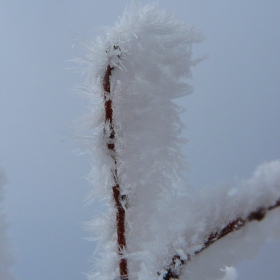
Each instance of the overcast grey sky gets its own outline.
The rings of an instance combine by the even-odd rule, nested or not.
[[[0,129],[1,133],[0,162],[6,172],[8,179],[5,202],[10,238],[15,248],[16,262],[13,269],[20,279],[61,280],[86,279],[82,273],[90,269],[90,260],[95,245],[84,240],[89,234],[83,230],[83,222],[88,220],[98,211],[103,211],[97,203],[84,208],[84,200],[91,189],[85,178],[91,168],[90,160],[84,156],[77,157],[73,152],[75,144],[69,137],[73,120],[88,112],[87,102],[72,96],[71,92],[85,77],[66,68],[77,67],[69,60],[81,52],[76,41],[79,36],[91,41],[94,28],[106,25],[111,26],[122,13],[127,1],[97,0],[48,1],[36,0],[2,0],[0,4],[0,32],[1,36],[0,55]],[[258,164],[280,158],[280,109],[280,53],[280,2],[276,0],[163,0],[159,3],[168,12],[174,12],[180,20],[196,24],[199,29],[203,30],[206,38],[202,44],[194,47],[194,54],[201,55],[209,54],[209,58],[197,66],[193,71],[194,94],[180,101],[187,109],[182,118],[188,127],[186,134],[189,142],[184,151],[192,168],[186,175],[193,187],[212,185],[222,180],[234,183],[236,178],[249,177]],[[238,268],[239,280],[251,279],[258,280],[279,280],[280,242],[264,246],[254,262],[243,262]]]

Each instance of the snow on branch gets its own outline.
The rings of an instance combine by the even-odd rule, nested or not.
[[[186,183],[181,175],[187,165],[182,155],[181,148],[185,141],[180,134],[185,127],[178,116],[182,109],[174,103],[173,99],[184,96],[192,92],[192,88],[185,80],[191,77],[190,68],[200,60],[192,58],[192,44],[200,42],[203,38],[201,33],[192,26],[176,21],[173,16],[167,15],[155,3],[143,7],[134,2],[124,13],[117,23],[111,28],[106,28],[106,38],[99,38],[89,47],[86,59],[88,76],[86,93],[90,98],[93,105],[92,113],[82,120],[93,133],[86,137],[88,150],[94,157],[94,169],[91,177],[94,188],[92,195],[108,201],[109,211],[92,222],[93,231],[99,236],[98,254],[96,256],[96,270],[89,278],[105,277],[107,279],[125,277],[126,269],[129,274],[138,273],[141,265],[142,245],[150,237],[151,215],[159,214],[160,204],[164,202],[169,194],[175,197],[184,191]],[[121,268],[120,264],[128,262],[128,269]],[[139,255],[133,256],[139,250]]]
[[[272,210],[280,206],[280,199],[278,199],[275,204],[266,208],[260,207],[253,212],[249,214],[249,216],[245,220],[239,217],[233,221],[231,221],[224,227],[221,230],[211,233],[206,240],[202,248],[194,252],[194,255],[198,255],[210,246],[219,240],[227,235],[243,228],[248,222],[257,221],[262,221],[265,217],[267,212]],[[168,269],[164,272],[158,273],[161,278],[166,280],[175,279],[179,279],[180,277],[182,265],[187,265],[187,263],[192,260],[190,255],[186,256],[189,258],[185,259],[181,258],[181,256],[177,254],[173,256],[172,261]]]
[[[143,7],[135,1],[126,10],[113,27],[105,30],[106,36],[87,46],[86,70],[89,74],[84,89],[91,102],[92,112],[82,120],[90,134],[85,138],[89,153],[93,155],[94,167],[90,179],[94,186],[92,197],[101,199],[108,203],[108,212],[100,215],[91,224],[91,228],[99,240],[95,258],[95,269],[89,275],[89,279],[126,279],[149,280],[178,278],[192,280],[218,279],[223,277],[225,266],[230,267],[238,262],[240,250],[244,258],[249,256],[241,249],[254,240],[255,231],[247,234],[254,225],[253,221],[261,220],[269,212],[279,206],[280,190],[279,182],[280,174],[280,163],[277,161],[260,166],[250,180],[240,182],[240,187],[233,189],[226,186],[220,186],[197,193],[194,197],[188,194],[187,181],[181,176],[186,169],[186,162],[181,150],[186,141],[180,136],[185,127],[179,117],[183,109],[174,102],[176,98],[185,96],[193,91],[188,81],[191,76],[191,68],[201,60],[193,58],[191,46],[202,41],[203,36],[194,26],[181,23],[160,9],[157,4],[150,4]],[[263,235],[256,238],[258,245],[270,235],[267,228]],[[250,242],[246,242],[246,236],[250,236]]]
[[[198,194],[193,204],[188,211],[190,215],[199,215],[202,217],[197,217],[197,221],[204,224],[204,231],[194,230],[190,231],[195,233],[195,237],[187,232],[185,238],[187,245],[181,242],[181,247],[173,257],[168,268],[158,273],[161,279],[179,279],[183,274],[188,279],[203,279],[207,275],[207,279],[218,279],[214,272],[213,278],[211,278],[209,268],[200,276],[198,272],[194,275],[190,275],[187,271],[187,265],[194,261],[197,256],[201,254],[207,249],[221,239],[232,233],[251,226],[251,222],[257,221],[260,222],[273,210],[280,206],[280,160],[269,162],[258,167],[251,179],[241,181],[239,186],[235,188],[224,186],[211,189],[211,194],[204,190],[202,194]],[[236,258],[238,255],[239,261],[247,258],[246,254],[242,255],[248,247],[247,243],[253,243],[254,237],[258,247],[271,237],[275,236],[279,238],[280,227],[279,226],[279,209],[274,216],[274,222],[270,221],[267,228],[265,224],[262,229],[263,235],[258,237],[259,232],[250,231],[243,233],[243,236],[236,236],[232,235],[232,245],[236,246],[237,242],[239,248],[234,250],[236,255],[224,257],[223,251],[230,252],[230,244],[223,244],[212,256],[217,264],[217,259],[221,258],[221,263],[213,267],[218,272],[221,267],[234,265],[237,264]],[[206,205],[202,211],[196,213],[197,205]],[[208,254],[206,262],[211,263],[211,258]],[[204,270],[195,266],[197,270]]]

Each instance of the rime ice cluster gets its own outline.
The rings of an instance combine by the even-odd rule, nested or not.
[[[112,28],[107,28],[105,40],[99,37],[89,48],[87,59],[89,67],[89,72],[87,88],[91,98],[100,102],[96,102],[89,122],[91,127],[96,127],[95,134],[90,140],[92,144],[90,148],[95,156],[95,160],[100,161],[95,167],[94,177],[98,176],[100,181],[95,187],[97,194],[106,197],[110,195],[112,184],[110,170],[112,166],[111,158],[106,156],[106,147],[104,147],[104,111],[102,82],[107,66],[114,67],[110,81],[114,114],[113,116],[116,152],[118,160],[118,168],[122,191],[126,194],[134,194],[136,189],[148,188],[149,191],[161,192],[165,187],[169,191],[171,186],[177,192],[178,173],[185,168],[185,161],[181,154],[180,148],[185,139],[179,138],[184,125],[179,118],[180,107],[173,102],[174,99],[191,93],[192,88],[184,78],[191,78],[190,68],[199,61],[192,58],[192,44],[202,41],[202,34],[193,27],[176,21],[172,16],[168,16],[154,4],[143,7],[133,4]]]
[[[209,234],[220,229],[228,222],[238,217],[243,217],[260,205],[268,206],[280,197],[279,177],[280,165],[279,161],[264,165],[258,169],[250,180],[241,182],[240,186],[235,190],[225,187],[218,187],[198,194],[191,198],[184,191],[186,184],[181,175],[187,165],[181,151],[181,147],[185,140],[180,137],[184,125],[178,116],[182,109],[173,100],[191,93],[192,87],[185,81],[192,76],[190,69],[200,60],[192,58],[192,45],[202,40],[202,34],[192,26],[179,22],[159,9],[155,3],[142,7],[137,4],[132,4],[114,26],[106,29],[106,38],[100,37],[87,47],[88,80],[86,90],[92,101],[92,113],[83,120],[93,132],[87,138],[87,146],[94,159],[94,167],[91,177],[94,188],[92,195],[108,201],[109,208],[107,213],[97,218],[90,225],[99,238],[99,242],[95,260],[95,270],[89,275],[89,279],[118,279],[118,251],[116,239],[115,216],[115,206],[111,196],[114,183],[112,169],[117,168],[121,194],[127,196],[126,215],[126,235],[127,247],[124,254],[127,259],[130,279],[162,279],[174,255],[178,255],[183,259],[193,258],[182,271],[182,279],[194,280],[217,279],[223,276],[222,269],[235,263],[238,258],[237,248],[246,247],[239,238],[247,236],[245,230],[226,238],[232,246],[231,254],[222,245],[224,240],[205,251],[201,256],[194,256],[195,251],[200,250]],[[102,82],[108,65],[113,68],[110,80],[113,111],[114,140],[116,164],[112,158],[107,148],[105,139],[109,124],[104,122],[104,94]],[[246,238],[240,238],[246,243]]]
[[[253,258],[262,244],[270,239],[279,239],[280,235],[279,218],[279,209],[276,209],[271,212],[267,212],[264,220],[260,222],[255,221],[246,224],[246,226],[240,230],[224,237],[197,256],[194,256],[194,251],[202,249],[206,239],[212,233],[219,231],[230,222],[240,218],[245,220],[252,213],[262,207],[266,208],[275,204],[276,200],[280,197],[280,161],[277,160],[272,162],[263,164],[258,167],[252,175],[250,179],[242,180],[233,187],[229,185],[219,185],[210,188],[197,191],[196,198],[185,207],[186,214],[185,217],[181,217],[181,223],[187,224],[187,229],[183,232],[184,240],[181,244],[182,250],[190,255],[192,259],[183,269],[181,279],[199,280],[208,279],[221,279],[223,272],[219,269],[237,265],[241,260]],[[181,201],[181,208],[183,209],[183,201]]]
[[[154,4],[141,7],[137,4],[132,4],[113,27],[107,29],[105,39],[99,38],[89,46],[87,58],[89,75],[87,82],[87,91],[94,104],[92,113],[88,117],[87,125],[93,129],[93,134],[87,138],[89,150],[93,155],[95,163],[91,178],[94,185],[93,196],[107,199],[111,202],[108,213],[103,217],[94,221],[94,227],[102,236],[100,242],[100,251],[108,250],[103,260],[98,260],[97,265],[102,265],[99,271],[105,272],[109,280],[117,276],[117,267],[116,240],[114,222],[114,203],[111,199],[114,182],[111,171],[115,164],[109,153],[104,139],[109,128],[109,123],[104,123],[104,95],[102,81],[108,65],[113,68],[110,80],[113,111],[113,123],[115,134],[114,142],[116,153],[118,177],[122,195],[126,195],[129,205],[127,211],[127,252],[129,260],[129,270],[137,272],[142,269],[141,260],[145,255],[142,246],[150,240],[152,231],[157,231],[153,224],[153,220],[158,219],[158,215],[164,214],[166,200],[172,200],[182,192],[186,184],[180,175],[186,166],[185,160],[181,152],[181,147],[185,140],[180,137],[184,125],[179,118],[179,114],[182,109],[172,101],[192,92],[192,88],[185,80],[191,77],[190,68],[200,61],[192,58],[192,45],[202,40],[202,34],[192,26],[178,22],[171,16],[167,15]]]

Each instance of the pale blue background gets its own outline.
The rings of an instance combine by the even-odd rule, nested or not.
[[[71,91],[85,78],[68,68],[77,66],[68,61],[81,52],[77,45],[76,38],[81,36],[90,41],[93,29],[105,25],[111,26],[122,12],[126,4],[126,0],[75,0],[67,1],[47,0],[1,0],[0,5],[0,32],[1,36],[0,53],[0,129],[1,133],[0,162],[6,171],[9,181],[6,187],[5,205],[10,226],[9,234],[15,249],[16,262],[12,270],[23,280],[74,280],[85,279],[84,273],[90,269],[89,260],[94,250],[95,245],[84,240],[89,234],[83,230],[83,222],[89,220],[100,208],[97,203],[84,208],[84,199],[91,189],[85,178],[91,167],[90,160],[85,157],[77,157],[73,152],[75,145],[69,135],[73,120],[88,112],[87,102],[72,96]],[[188,127],[187,135],[189,142],[184,151],[190,163],[191,171],[187,176],[193,187],[212,185],[221,180],[235,181],[236,177],[249,177],[256,166],[264,162],[280,158],[280,53],[280,0],[161,0],[161,6],[169,12],[175,12],[178,18],[185,22],[195,22],[204,32],[206,39],[201,45],[194,48],[194,53],[198,55],[209,54],[209,58],[194,69],[192,82],[195,86],[195,93],[182,101],[187,110],[183,118]],[[264,246],[254,263],[242,262],[238,268],[239,280],[251,279],[258,280],[279,280],[280,243]]]

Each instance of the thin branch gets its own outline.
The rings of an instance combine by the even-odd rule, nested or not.
[[[124,199],[125,201],[127,196],[121,195],[118,177],[117,166],[117,160],[114,141],[115,139],[115,135],[113,119],[113,111],[111,90],[110,79],[112,72],[115,68],[108,65],[103,79],[104,98],[105,116],[105,125],[107,124],[109,126],[109,137],[107,136],[107,147],[111,156],[114,161],[115,165],[114,169],[112,171],[112,175],[114,179],[115,184],[112,188],[113,199],[114,199],[116,210],[116,223],[117,233],[118,251],[120,258],[119,266],[120,274],[120,278],[123,280],[128,280],[128,275],[127,260],[123,257],[123,253],[126,247],[125,226],[125,210],[122,203]],[[104,126],[104,136],[105,136],[108,135],[108,131],[105,131],[106,128]]]
[[[225,227],[220,230],[216,232],[211,233],[206,240],[203,247],[195,252],[194,255],[198,255],[199,254],[208,248],[213,244],[222,238],[231,233],[241,229],[248,223],[254,221],[262,221],[265,217],[268,211],[270,211],[280,206],[280,198],[276,202],[276,203],[266,208],[264,207],[260,207],[254,211],[249,214],[245,220],[239,217],[232,221],[228,223]],[[191,256],[188,254],[188,259],[184,260],[178,255],[174,255],[170,264],[162,278],[165,280],[179,279],[182,266],[187,264],[191,260]],[[162,274],[158,272],[158,276]]]

